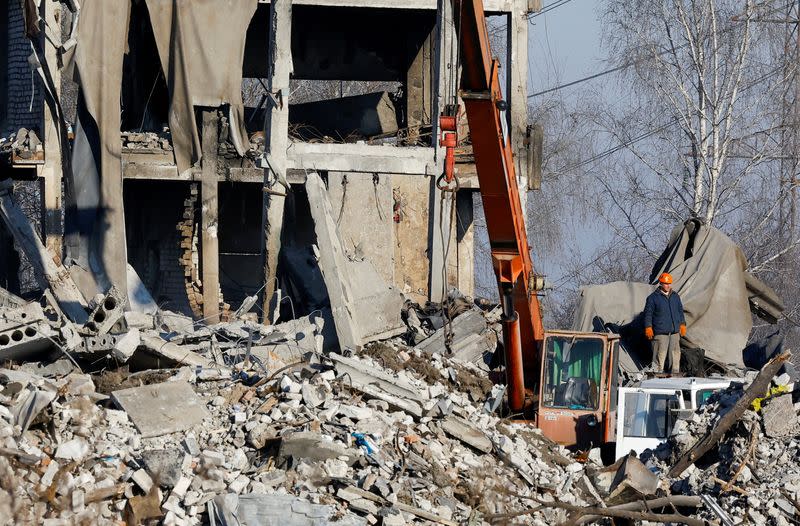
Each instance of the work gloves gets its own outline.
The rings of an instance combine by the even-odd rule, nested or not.
[[[686,326],[685,324],[681,324],[679,329],[681,337],[685,337],[686,335]]]
[[[652,340],[654,337],[654,332],[652,327],[646,327],[645,330],[645,335],[648,340]]]

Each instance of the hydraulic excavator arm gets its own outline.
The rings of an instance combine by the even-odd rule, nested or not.
[[[462,71],[459,94],[465,106],[490,243],[493,266],[497,277],[503,309],[504,342],[510,410],[521,413],[527,406],[525,385],[538,385],[544,329],[537,293],[542,281],[534,275],[515,171],[513,152],[503,122],[507,105],[502,96],[498,74],[499,62],[492,58],[482,0],[453,0],[455,27],[460,28],[459,35]],[[441,120],[442,137],[441,144],[446,148],[445,180],[452,180],[454,168],[454,149],[457,143],[456,118],[452,115],[442,115]]]

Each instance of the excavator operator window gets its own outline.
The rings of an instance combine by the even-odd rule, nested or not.
[[[603,360],[603,340],[596,338],[579,338],[567,336],[549,336],[546,341],[546,363],[543,402],[546,407],[558,407],[583,410],[596,410],[599,404],[599,392],[598,387],[601,383]]]

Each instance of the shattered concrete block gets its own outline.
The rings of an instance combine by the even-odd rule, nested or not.
[[[659,485],[659,477],[651,471],[635,456],[628,456],[623,458],[610,487],[610,491],[609,495],[606,499],[606,504],[619,504],[640,499],[647,496],[654,495]]]
[[[203,402],[196,394],[190,385],[184,381],[175,381],[137,387],[112,392],[112,399],[121,408],[127,412],[131,420],[144,438],[159,436],[185,430],[198,424],[210,416]]]
[[[151,330],[155,329],[154,316],[148,313],[135,311],[124,311],[124,317],[126,324],[129,328],[135,328],[143,330]]]
[[[116,287],[112,287],[107,294],[98,301],[87,322],[86,326],[91,329],[99,335],[108,333],[115,324],[123,317],[125,305],[127,301],[125,295],[120,294]]]
[[[135,471],[131,477],[132,480],[147,494],[152,488],[154,483],[152,479],[144,469],[140,469]]]
[[[484,453],[490,453],[493,448],[491,440],[486,436],[484,432],[467,421],[457,416],[451,415],[442,420],[441,424],[442,428],[447,434],[476,449]]]
[[[16,361],[21,362],[30,360],[43,351],[54,348],[52,339],[58,336],[58,332],[53,329],[47,323],[41,306],[37,303],[29,303],[21,307],[0,311],[0,361]]]
[[[279,456],[286,458],[290,457],[323,461],[329,459],[333,459],[343,457],[347,459],[347,463],[352,465],[360,455],[359,451],[335,442],[318,433],[310,432],[297,432],[283,437],[279,450]]]
[[[125,334],[117,338],[112,351],[112,356],[121,362],[125,362],[132,357],[139,346],[141,342],[140,332],[138,328],[132,328]]]
[[[353,387],[372,397],[383,400],[392,405],[398,407],[419,419],[423,413],[422,406],[428,398],[427,394],[408,383],[367,365],[362,362],[334,354],[328,357],[335,363],[337,372],[341,376],[346,374]]]
[[[70,460],[80,460],[86,457],[90,451],[90,447],[87,441],[81,437],[77,437],[60,445],[56,451],[55,457],[58,458]]]
[[[796,430],[798,423],[797,413],[795,412],[791,394],[785,394],[774,398],[768,401],[762,408],[762,421],[765,433],[768,437],[775,438],[791,434]]]
[[[175,448],[168,449],[146,450],[141,453],[142,460],[149,475],[162,487],[171,488],[175,486],[182,476],[185,453],[181,449]]]

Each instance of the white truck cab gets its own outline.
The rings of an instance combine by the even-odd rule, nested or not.
[[[675,377],[677,378],[655,378],[642,381],[639,386],[619,388],[619,392],[617,413],[616,454],[617,459],[628,454],[632,449],[637,455],[648,449],[654,449],[666,440],[680,411],[691,413],[704,405],[713,392],[729,387],[736,379],[720,378]]]

